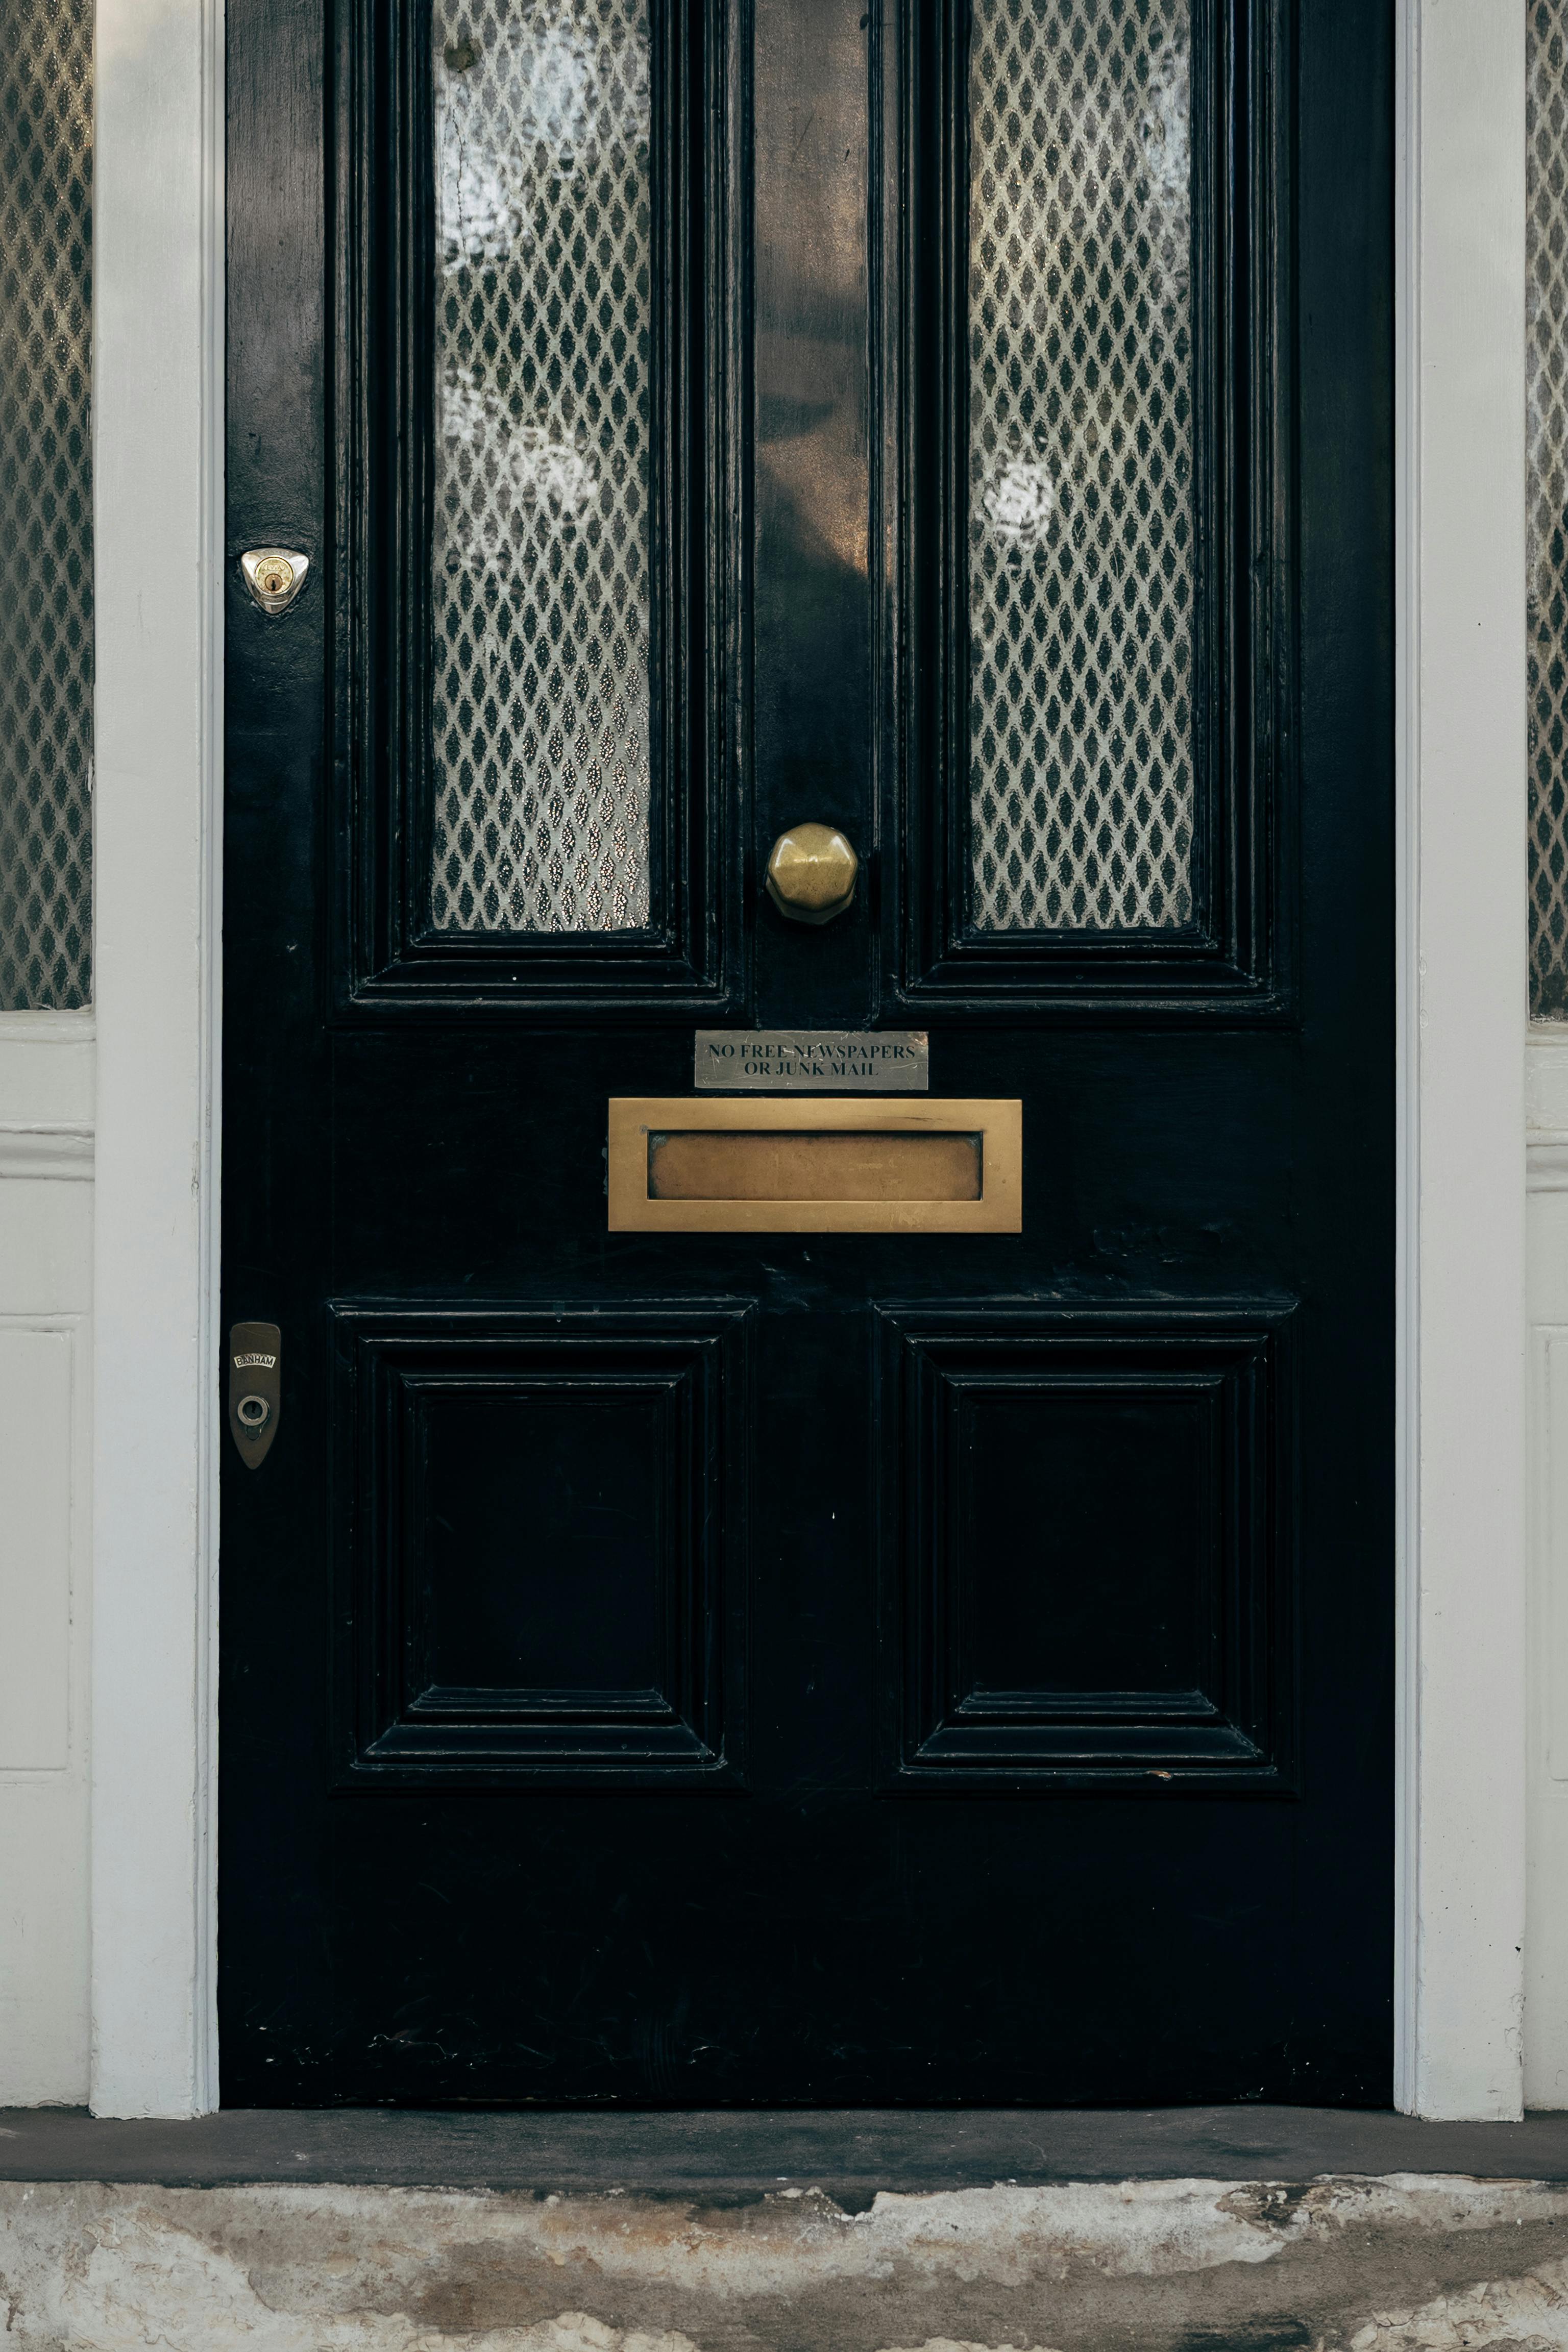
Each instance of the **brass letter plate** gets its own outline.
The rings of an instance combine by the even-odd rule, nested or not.
[[[1021,1230],[1021,1104],[1016,1100],[945,1100],[920,1097],[858,1099],[611,1098],[608,1107],[608,1224],[611,1231],[1016,1233]]]

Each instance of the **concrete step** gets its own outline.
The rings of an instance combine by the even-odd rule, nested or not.
[[[1568,2117],[1532,2116],[1521,2125],[1427,2126],[1393,2116],[1249,2108],[1122,2113],[456,2114],[239,2110],[186,2124],[105,2122],[48,2110],[0,2115],[0,2295],[6,2352],[1515,2352],[1568,2346]]]

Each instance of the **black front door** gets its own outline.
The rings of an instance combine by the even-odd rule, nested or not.
[[[267,1449],[237,1425],[224,1456],[220,2011],[229,2102],[1384,2102],[1391,2086],[1393,1465],[1391,11],[1357,1],[814,0],[231,0],[225,1317],[280,1329]],[[828,1065],[826,1093],[696,1092],[693,1033],[784,1032]],[[835,1073],[876,1066],[830,1034],[876,1032],[921,1141]],[[1009,1206],[963,1139],[1021,1105],[1021,1190]],[[774,843],[814,824],[844,849],[766,887]]]

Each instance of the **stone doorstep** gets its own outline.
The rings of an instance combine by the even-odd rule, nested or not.
[[[1220,2110],[1140,2118],[941,2116],[826,2117],[273,2116],[177,2126],[120,2125],[11,2113],[0,2124],[0,2295],[6,2352],[1363,2352],[1568,2351],[1568,2166],[1556,2168],[1563,2118],[1510,2126],[1424,2126],[1398,2117],[1315,2117],[1307,2110]],[[1179,2171],[886,2185],[889,2174],[962,2169],[1005,2148],[1042,2172],[1075,2133],[1147,2165],[1152,2147],[1197,2147],[1221,2130],[1278,2144],[1275,2168]],[[423,2137],[427,2168],[466,2147],[468,2162],[532,2179],[440,2187],[318,2178],[331,2124],[343,2149],[409,2154]],[[186,2146],[185,2181],[24,2176],[21,2150],[127,2155],[160,2132]],[[1300,2177],[1301,2149],[1340,2130],[1436,2156],[1468,2132],[1481,2152],[1468,2169],[1400,2165]],[[735,2179],[763,2153],[797,2157],[813,2142],[840,2171],[881,2169],[885,2182],[839,2193],[812,2178]],[[195,2155],[241,2162],[247,2132],[252,2160],[294,2138],[310,2175],[190,2183]],[[706,2185],[650,2179],[660,2144]],[[1502,2177],[1506,2159],[1529,2153],[1539,2177]]]

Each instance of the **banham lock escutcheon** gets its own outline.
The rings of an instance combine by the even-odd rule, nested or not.
[[[231,1327],[228,1348],[227,1415],[230,1432],[242,1460],[252,1469],[258,1468],[270,1448],[278,1427],[280,1407],[280,1328],[266,1322],[241,1322]]]

